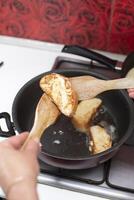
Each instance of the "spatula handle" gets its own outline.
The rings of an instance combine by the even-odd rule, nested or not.
[[[106,86],[108,90],[113,89],[125,89],[134,88],[134,78],[122,78],[120,79],[110,80],[106,81]]]
[[[30,140],[36,138],[40,139],[45,130],[56,121],[57,118],[60,114],[60,112],[56,106],[45,93],[41,96],[41,97],[38,103],[36,108],[35,117],[34,121],[33,126],[28,137],[22,147],[22,149],[24,149]]]

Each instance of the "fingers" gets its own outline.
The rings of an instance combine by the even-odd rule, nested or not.
[[[129,97],[134,99],[134,89],[128,89]]]
[[[1,145],[7,146],[11,148],[20,149],[22,145],[23,145],[25,141],[28,136],[28,132],[23,132],[25,133],[22,133],[16,136],[13,136],[2,142]],[[31,157],[33,154],[36,158],[40,150],[40,143],[38,139],[37,138],[35,139],[31,139],[28,143],[24,151],[27,151],[25,152],[30,153]]]
[[[132,88],[128,89],[128,92],[134,92],[134,89]]]
[[[129,92],[129,96],[130,98],[134,98],[134,89],[129,89],[128,92]]]
[[[28,145],[27,143],[27,147],[26,145],[24,152],[25,150],[28,154],[29,152],[32,157],[32,155],[37,157],[40,150],[40,143],[38,139],[31,139],[30,141],[29,139]]]
[[[22,133],[16,136],[16,135],[11,137],[1,143],[4,145],[12,147],[16,149],[19,149],[22,145],[26,139],[28,135],[28,132],[23,132],[25,133]]]
[[[134,93],[129,93],[129,97],[134,99]]]

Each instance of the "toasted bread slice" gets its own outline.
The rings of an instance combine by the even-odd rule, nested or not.
[[[91,120],[96,113],[100,106],[101,106],[102,100],[98,98],[92,98],[94,99],[85,100],[81,101],[78,105],[75,113],[72,117],[72,122],[75,128],[81,132],[88,133],[88,128],[89,130]]]
[[[110,148],[111,148],[112,144],[112,140],[110,136],[106,131],[105,129],[98,125],[97,125],[90,127],[90,134],[92,142],[90,143],[93,154],[96,154],[104,151]]]
[[[68,80],[70,79],[59,74],[53,73],[50,74],[46,75],[40,80],[40,86],[45,93],[50,96],[53,101],[57,106],[62,113],[67,116],[71,116],[75,112],[77,105],[78,102],[76,93],[74,91],[72,88],[71,82]]]

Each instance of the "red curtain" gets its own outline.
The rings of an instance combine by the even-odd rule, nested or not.
[[[126,53],[130,52],[134,50],[134,1],[132,0],[65,0],[0,0],[0,35],[5,35],[23,38],[27,38],[50,42],[54,43],[67,44],[76,44],[85,47],[103,50],[120,53]]]

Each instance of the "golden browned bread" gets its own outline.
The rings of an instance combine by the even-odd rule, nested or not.
[[[77,105],[78,102],[76,93],[74,91],[72,88],[71,82],[68,80],[70,79],[59,74],[53,73],[50,74],[46,75],[42,78],[41,78],[40,82],[40,86],[45,93],[50,96],[53,101],[57,106],[62,113],[67,116],[71,116],[75,112]]]
[[[111,148],[112,144],[112,140],[110,136],[106,131],[105,129],[98,125],[97,125],[90,127],[90,134],[92,142],[89,144],[92,145],[88,148],[91,148],[94,155],[95,154],[96,154],[104,151],[110,148]]]
[[[89,130],[91,120],[96,113],[100,106],[102,102],[102,100],[98,98],[92,98],[94,99],[85,100],[81,101],[78,105],[76,111],[72,117],[72,122],[75,128],[80,131],[86,133],[88,133],[88,128]]]

